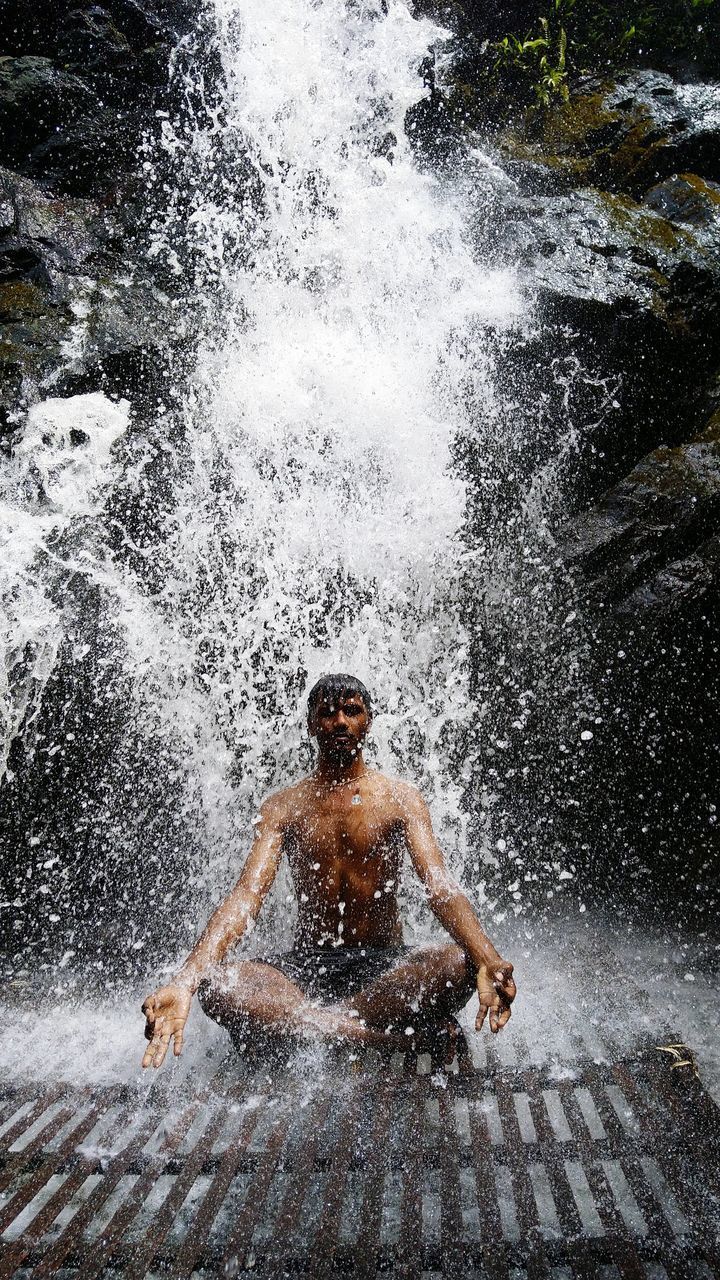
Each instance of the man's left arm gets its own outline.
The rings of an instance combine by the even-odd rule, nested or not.
[[[511,1004],[516,994],[512,964],[501,957],[483,929],[470,903],[447,870],[441,850],[435,838],[427,805],[416,789],[408,787],[403,799],[405,834],[413,866],[426,889],[429,905],[442,925],[466,953],[476,968],[479,1008],[476,1020],[476,1030],[480,1029],[488,1012],[491,1032],[497,1032],[505,1026],[511,1015]]]

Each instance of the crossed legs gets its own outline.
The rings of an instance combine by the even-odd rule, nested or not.
[[[257,960],[228,965],[214,977],[203,981],[197,993],[203,1011],[227,1030],[235,1042],[253,1043],[256,1037],[338,1039],[367,1045],[407,1048],[417,1034],[433,1025],[442,1026],[467,1003],[475,988],[475,970],[463,951],[454,944],[419,948],[351,998],[330,1005],[310,1001],[300,987],[273,966]]]

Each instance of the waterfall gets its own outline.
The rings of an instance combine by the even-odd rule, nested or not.
[[[48,401],[34,410],[4,500],[26,549],[8,594],[14,602],[8,669],[14,697],[7,733],[27,736],[60,653],[83,656],[95,644],[94,689],[111,690],[119,720],[89,838],[101,847],[128,904],[127,850],[155,817],[146,880],[157,900],[177,892],[176,867],[198,890],[185,902],[184,933],[194,932],[199,906],[228,888],[240,868],[256,806],[267,791],[293,781],[310,763],[304,728],[304,692],[322,671],[349,670],[369,684],[377,703],[371,756],[384,768],[420,784],[452,864],[461,871],[468,837],[464,793],[473,780],[482,715],[472,691],[467,565],[480,554],[467,535],[467,478],[457,462],[458,441],[477,436],[480,405],[486,451],[501,428],[496,336],[518,324],[525,304],[513,272],[488,263],[469,240],[470,212],[462,174],[436,171],[418,161],[408,111],[428,93],[419,71],[431,48],[440,60],[446,33],[399,0],[281,0],[262,10],[244,0],[214,0],[210,13],[220,89],[205,88],[198,49],[179,51],[175,75],[186,78],[186,111],[161,121],[161,138],[147,147],[142,168],[155,209],[150,252],[180,282],[167,319],[170,340],[194,334],[194,353],[180,392],[146,422],[100,395]],[[492,203],[492,162],[469,150],[466,162],[484,173],[487,202]],[[281,885],[272,928],[286,918]],[[60,733],[57,744],[34,743],[32,751],[67,749]],[[53,893],[68,894],[73,872],[64,881]],[[155,791],[137,799],[151,775]]]

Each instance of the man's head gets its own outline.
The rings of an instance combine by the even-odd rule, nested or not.
[[[321,677],[312,688],[308,696],[308,726],[310,734],[317,738],[318,746],[321,755],[349,760],[357,754],[369,729],[372,718],[371,696],[363,683],[353,676],[345,674],[335,674]]]

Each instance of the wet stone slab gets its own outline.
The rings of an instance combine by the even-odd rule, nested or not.
[[[691,1054],[649,1047],[624,1059],[578,1059],[566,1073],[531,1064],[518,1041],[514,1066],[502,1062],[493,1041],[479,1066],[464,1046],[450,1067],[410,1055],[382,1061],[376,1054],[328,1064],[320,1076],[227,1058],[213,1080],[180,1097],[160,1081],[143,1099],[133,1088],[7,1088],[0,1098],[0,1276],[121,1277],[245,1275],[509,1277],[710,1277],[720,1275],[720,1113],[696,1076]]]

